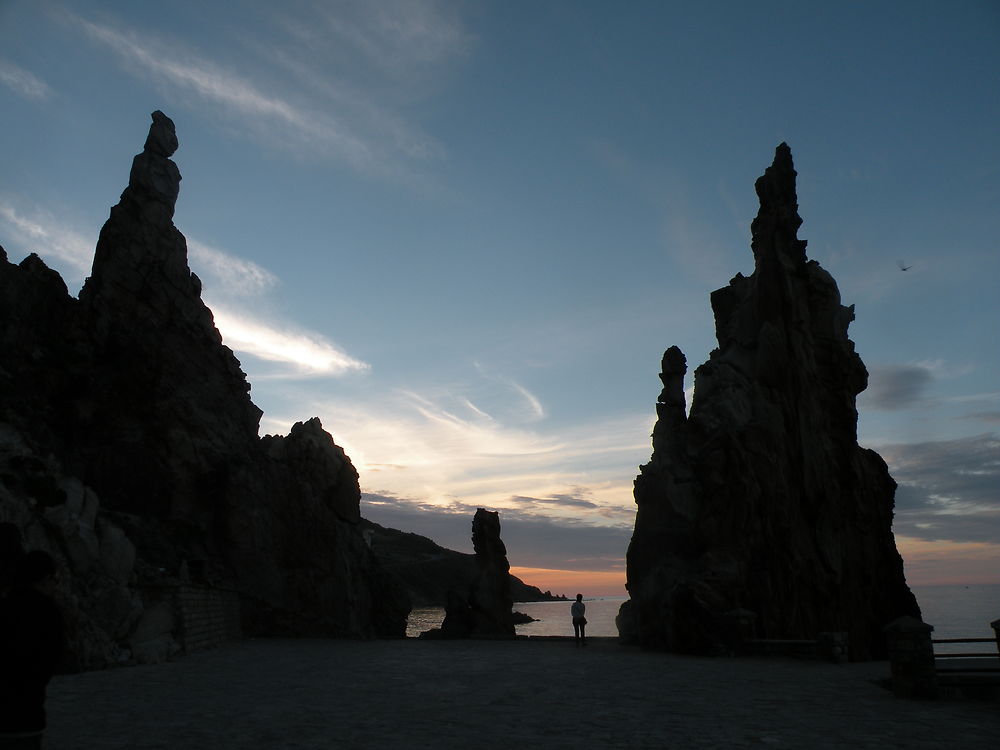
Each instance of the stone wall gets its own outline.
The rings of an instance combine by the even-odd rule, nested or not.
[[[207,584],[170,581],[142,586],[143,612],[129,643],[133,659],[139,663],[157,663],[165,661],[182,652],[190,652],[211,648],[224,642],[242,637],[239,595],[235,589],[211,586]]]
[[[209,648],[225,641],[241,638],[239,594],[234,590],[214,588],[208,586],[191,584],[178,586],[176,594],[176,601],[180,619],[179,635],[182,647],[187,652]]]

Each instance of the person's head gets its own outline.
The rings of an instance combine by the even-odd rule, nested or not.
[[[581,602],[583,598],[582,594],[578,593],[576,596],[576,600],[579,602]]]
[[[54,588],[57,568],[54,558],[47,552],[40,550],[31,550],[25,554],[19,563],[16,575],[16,584],[20,587],[32,587],[42,589],[49,589]]]

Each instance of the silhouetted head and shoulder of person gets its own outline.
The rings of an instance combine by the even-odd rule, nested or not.
[[[46,685],[63,662],[65,644],[63,618],[53,598],[58,584],[58,567],[54,558],[43,550],[33,550],[23,554],[16,567],[13,586],[0,605],[0,738],[18,737],[27,733],[35,741],[41,736],[46,724],[44,708]]]
[[[15,568],[12,587],[4,599],[1,618],[5,643],[0,643],[0,648],[10,648],[10,641],[25,640],[44,650],[51,646],[55,647],[62,638],[62,616],[54,599],[59,579],[58,567],[54,558],[47,552],[40,550],[31,550],[23,555]]]

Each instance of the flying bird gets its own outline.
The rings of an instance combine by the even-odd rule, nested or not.
[[[903,261],[899,260],[900,261],[897,261],[899,267],[901,271],[908,271],[911,267],[912,269],[912,265],[905,265]]]

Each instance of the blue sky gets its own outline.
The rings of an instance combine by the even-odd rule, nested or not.
[[[859,440],[882,453],[899,485],[895,528],[912,583],[1000,581],[1000,352],[997,345],[1000,269],[1000,6],[995,2],[703,2],[282,2],[68,3],[0,0],[0,241],[14,262],[33,250],[63,275],[74,294],[87,274],[99,230],[123,188],[156,108],[175,119],[183,181],[175,217],[220,329],[247,371],[266,433],[286,432],[293,422],[317,415],[360,468],[366,517],[467,551],[472,513],[479,505],[500,510],[511,563],[536,583],[622,593],[624,555],[633,522],[632,479],[649,456],[660,356],[675,343],[694,367],[716,344],[708,294],[752,267],[748,228],[757,208],[753,186],[782,140],[793,148],[808,253],[832,273],[857,316],[849,331],[872,377],[860,401]]]

